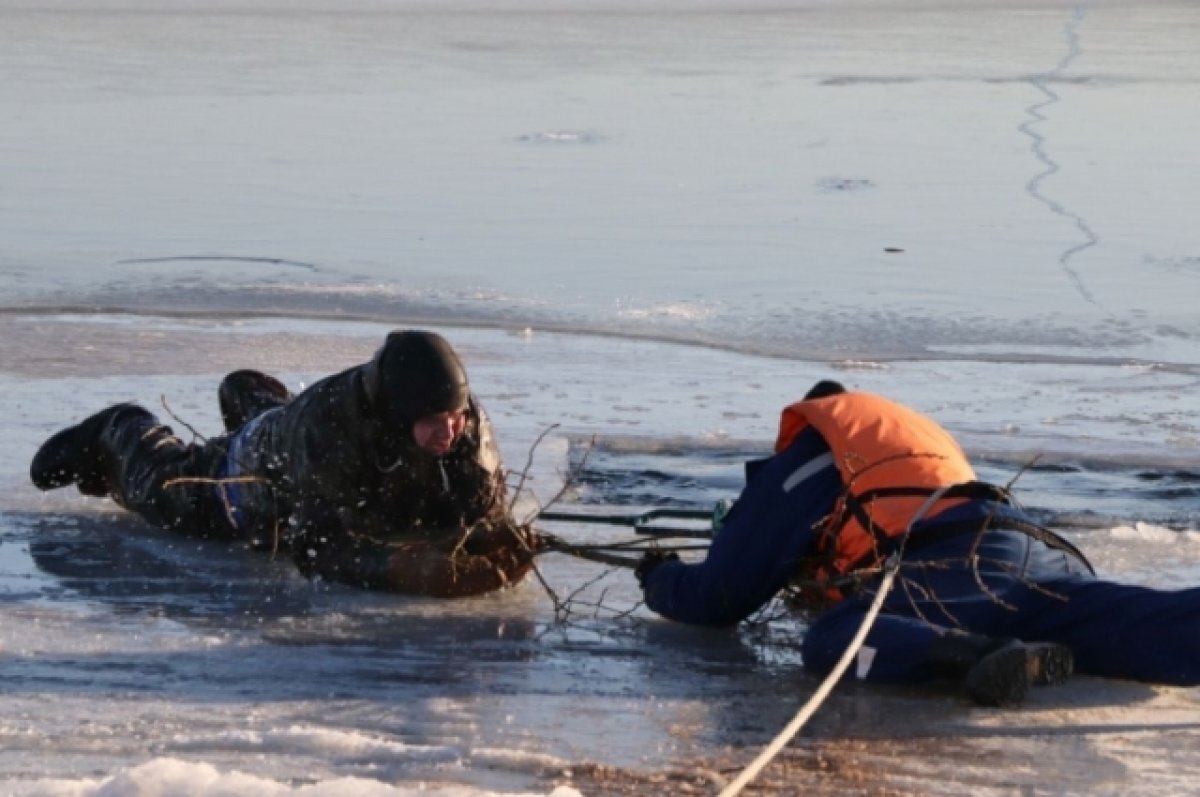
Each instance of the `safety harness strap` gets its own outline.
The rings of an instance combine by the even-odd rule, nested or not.
[[[898,537],[889,533],[872,520],[869,510],[870,502],[879,499],[902,497],[929,497],[938,491],[934,488],[916,487],[885,487],[844,496],[841,513],[829,524],[824,550],[827,566],[831,567],[836,550],[837,535],[852,516],[865,529],[872,535],[874,546],[872,551],[844,569],[847,573],[864,567],[868,567],[890,555],[898,546]],[[977,520],[938,523],[934,520],[909,536],[905,544],[907,550],[918,550],[960,534],[979,533],[988,529],[1006,529],[1026,534],[1053,549],[1063,551],[1077,560],[1094,575],[1095,569],[1078,548],[1060,535],[1035,523],[1006,515],[996,515],[983,525]],[[987,500],[1007,505],[1014,503],[1010,493],[1004,488],[986,482],[970,481],[947,488],[939,499]]]
[[[1082,552],[1071,542],[1055,532],[1031,522],[1007,516],[997,516],[986,521],[982,526],[978,520],[926,525],[909,538],[906,547],[909,551],[921,549],[962,534],[979,534],[989,530],[1009,530],[1023,533],[1053,549],[1065,552],[1077,560],[1094,576],[1094,567]]]
[[[938,492],[942,488],[920,487],[884,487],[865,491],[859,494],[847,493],[844,498],[842,513],[830,527],[833,531],[830,552],[836,548],[836,536],[852,514],[862,528],[870,533],[874,541],[875,555],[885,556],[893,546],[893,535],[873,521],[868,506],[877,499],[908,497],[928,498]],[[939,500],[954,499],[989,500],[1011,505],[1012,500],[1007,491],[995,485],[976,480],[955,485],[943,490]]]

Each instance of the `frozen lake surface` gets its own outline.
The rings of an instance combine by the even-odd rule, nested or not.
[[[59,375],[3,377],[3,409],[15,439],[0,476],[7,488],[0,509],[0,687],[4,693],[0,776],[14,794],[89,794],[107,776],[125,779],[103,794],[201,794],[196,779],[213,778],[236,794],[235,777],[290,793],[308,784],[348,795],[346,777],[364,794],[400,794],[432,784],[545,794],[556,784],[572,784],[596,795],[580,768],[595,764],[645,771],[745,763],[817,686],[801,669],[798,619],[715,633],[671,625],[645,613],[630,575],[553,554],[541,559],[544,579],[575,611],[562,623],[545,591],[532,579],[504,594],[453,602],[396,598],[304,581],[288,563],[228,546],[180,540],[69,490],[40,495],[24,481],[28,458],[42,437],[87,407],[134,396],[169,410],[198,430],[218,428],[214,387],[223,368],[271,362],[293,387],[310,380],[313,353],[334,368],[368,356],[387,327],[342,323],[168,321],[39,317],[14,321],[36,329],[67,362]],[[449,328],[499,429],[507,462],[522,469],[538,435],[559,423],[534,451],[529,483],[543,499],[556,493],[573,450],[592,448],[585,476],[560,508],[626,512],[654,506],[704,506],[738,491],[741,460],[762,452],[784,390],[829,373],[829,367],[651,342]],[[873,780],[911,794],[1010,793],[1014,774],[994,781],[974,759],[1027,769],[1016,784],[1050,783],[1061,792],[1158,794],[1180,786],[1200,765],[1193,752],[1200,729],[1197,691],[1078,679],[1063,689],[1039,691],[1024,711],[977,710],[953,690],[842,689],[791,749],[803,771],[830,757],[869,766]],[[1059,453],[1020,477],[1025,503],[1059,521],[1105,572],[1170,588],[1200,581],[1200,475],[1193,465],[1154,466],[1152,445],[1120,458],[1125,429],[1108,430],[1100,418],[1121,413],[1122,394],[1113,391],[1084,439],[1058,434]],[[971,417],[972,390],[928,392],[929,364],[836,373],[868,389],[886,383],[934,406],[985,455],[984,473],[1011,480],[1024,463],[1008,449],[1012,434]],[[571,540],[596,540],[629,532],[575,523],[546,527]],[[1030,365],[1020,382],[1050,395],[1060,369]],[[1105,455],[1093,464],[1080,457],[1103,434]],[[841,776],[822,775],[830,793],[851,793]],[[1157,768],[1165,744],[1175,764]],[[52,354],[30,342],[26,354]]]
[[[596,512],[708,505],[738,493],[741,462],[768,449],[781,408],[822,377],[894,396],[932,415],[958,435],[990,481],[1015,482],[1021,500],[1083,547],[1104,574],[1170,588],[1200,583],[1200,255],[1194,231],[1200,8],[1184,0],[942,3],[917,0],[655,3],[377,0],[190,4],[180,0],[0,2],[0,409],[8,444],[0,454],[0,793],[62,797],[265,795],[584,795],[713,792],[782,727],[817,685],[800,668],[801,621],[789,617],[717,634],[663,623],[639,607],[632,577],[554,554],[540,559],[543,578],[575,611],[565,623],[534,578],[503,594],[452,603],[394,598],[304,581],[287,562],[169,536],[71,490],[40,495],[27,481],[28,460],[47,435],[113,401],[136,400],[204,434],[217,431],[216,384],[232,368],[262,367],[296,387],[368,357],[393,325],[433,325],[462,351],[514,472],[531,462],[523,512],[558,492],[565,471],[589,448],[587,471],[557,508]],[[759,794],[1188,794],[1200,770],[1200,691],[1080,678],[1008,712],[977,709],[951,690],[839,689],[771,772]],[[611,527],[560,523],[547,529],[577,541],[625,533]]]

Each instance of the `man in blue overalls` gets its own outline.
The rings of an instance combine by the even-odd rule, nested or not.
[[[963,677],[969,695],[983,705],[1016,705],[1024,699],[1031,684],[1062,682],[1071,672],[1180,685],[1200,684],[1200,588],[1170,592],[1100,580],[1074,546],[1033,522],[1000,488],[978,482],[963,452],[945,430],[917,412],[877,396],[846,391],[835,382],[821,382],[803,400],[785,409],[775,456],[747,465],[747,483],[702,563],[688,564],[669,556],[647,555],[637,570],[648,607],[668,618],[697,625],[728,626],[746,618],[790,585],[822,605],[802,644],[805,667],[820,675],[831,671],[863,622],[884,562],[894,552],[903,554],[899,577],[858,655],[855,672],[859,679],[884,683],[909,683],[950,676]]]

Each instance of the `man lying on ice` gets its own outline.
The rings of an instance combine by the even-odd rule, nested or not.
[[[218,393],[227,434],[202,443],[184,444],[150,412],[134,404],[116,404],[54,435],[42,445],[31,463],[31,479],[42,491],[74,484],[84,495],[108,497],[155,525],[194,537],[248,541],[254,549],[287,550],[303,573],[370,589],[447,598],[488,592],[519,581],[530,568],[537,539],[512,521],[505,504],[505,474],[488,418],[470,391],[462,361],[443,337],[425,330],[393,331],[371,361],[320,380],[294,397],[276,379],[255,371],[236,371],[225,378]]]
[[[850,672],[867,681],[898,683],[961,677],[970,696],[984,705],[1018,705],[1031,685],[1064,681],[1072,671],[1174,685],[1200,685],[1200,587],[1173,592],[1100,580],[1074,545],[1032,521],[1003,489],[978,482],[968,460],[950,434],[924,415],[876,395],[846,391],[836,382],[820,382],[801,401],[785,409],[773,457],[747,465],[747,483],[702,563],[688,564],[655,551],[646,555],[637,570],[648,607],[668,618],[700,625],[727,626],[746,618],[789,585],[814,611],[815,619],[804,638],[802,652],[806,668],[822,675],[832,670],[864,621],[887,557],[902,550],[900,573]]]

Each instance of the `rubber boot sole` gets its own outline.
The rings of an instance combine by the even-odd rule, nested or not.
[[[1054,685],[1064,683],[1073,672],[1073,656],[1069,647],[1054,643],[1025,643],[1014,641],[999,648],[983,657],[968,671],[965,681],[967,692],[975,702],[983,706],[1014,707],[1023,703],[1031,686]]]
[[[223,424],[227,432],[232,433],[241,428],[245,423],[269,409],[283,405],[293,397],[284,384],[275,378],[261,372],[249,369],[243,369],[229,374],[223,379],[218,389],[218,398]]]

